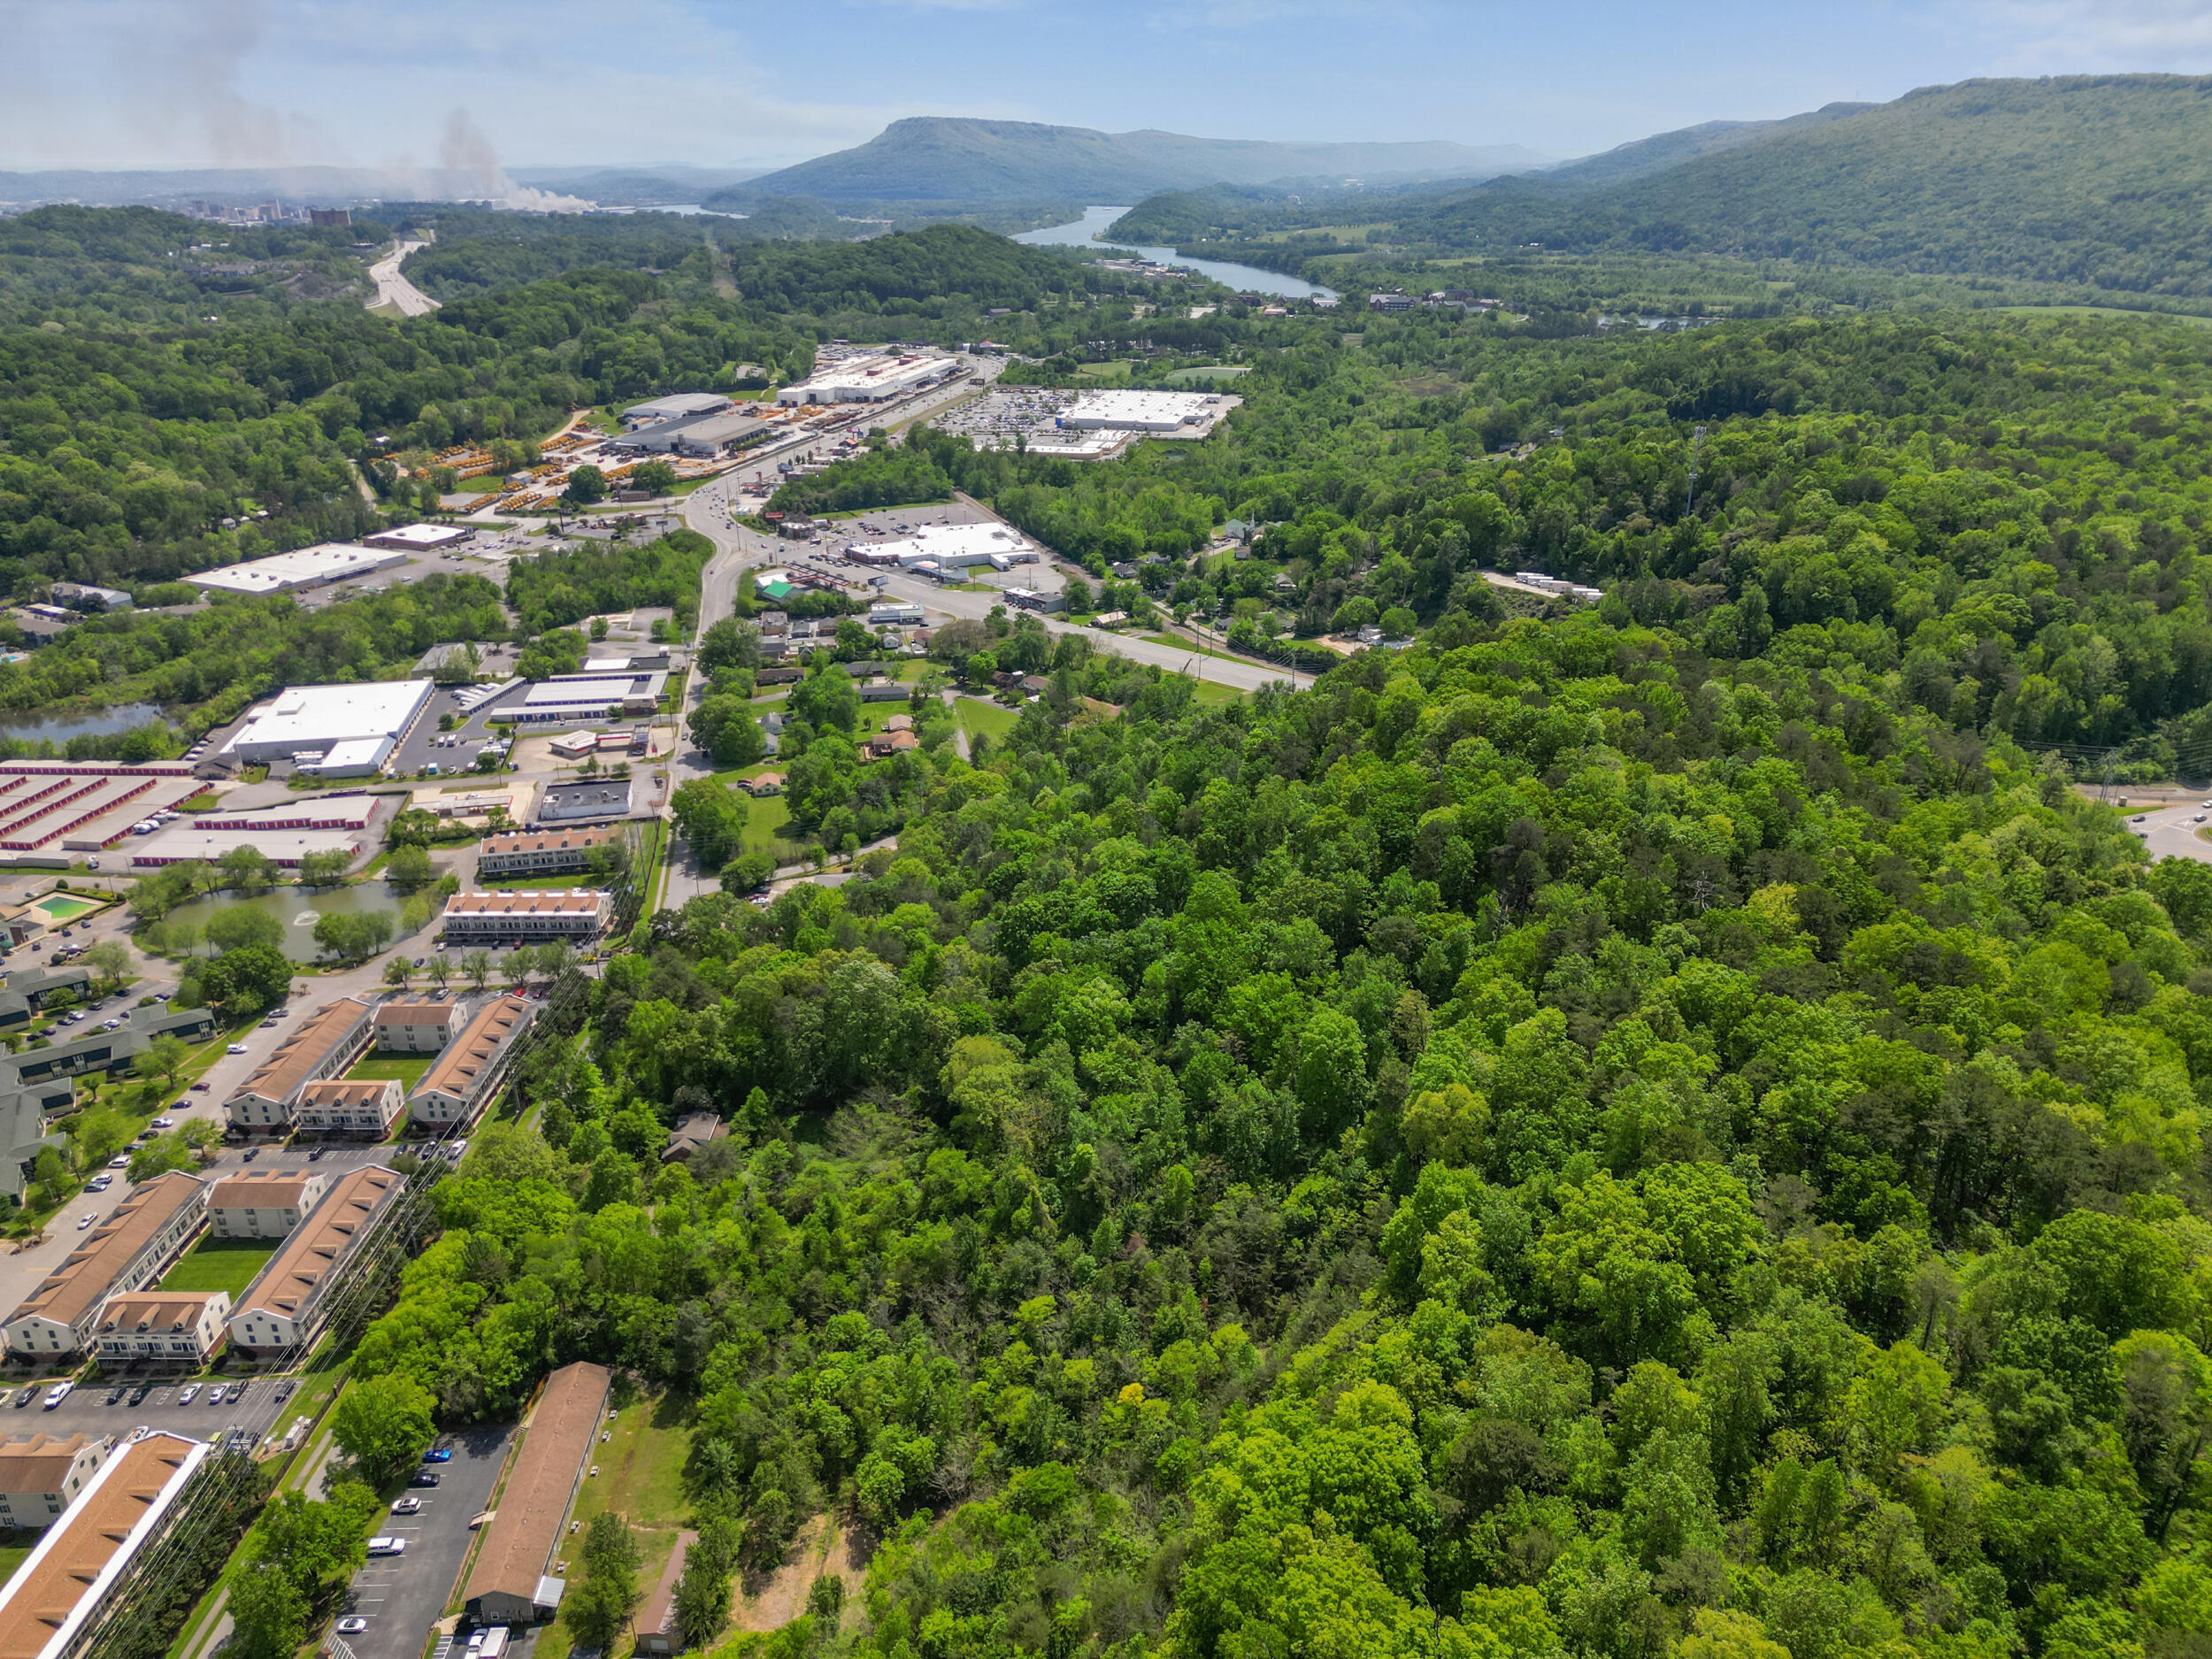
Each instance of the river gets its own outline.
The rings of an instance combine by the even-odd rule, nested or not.
[[[117,706],[94,713],[51,716],[35,718],[12,718],[0,716],[0,737],[35,741],[50,738],[59,747],[75,736],[105,736],[124,733],[160,718],[160,710],[153,705],[141,703]]]
[[[1287,298],[1339,297],[1333,290],[1288,275],[1245,264],[1184,257],[1169,247],[1144,246],[1116,242],[1105,245],[1133,248],[1143,258],[1193,271],[1233,288]],[[1127,207],[1090,206],[1078,221],[1020,234],[1012,240],[1029,245],[1097,247],[1107,227],[1129,211]]]

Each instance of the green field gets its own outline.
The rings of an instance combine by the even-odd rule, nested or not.
[[[8,1581],[35,1547],[35,1541],[43,1535],[35,1532],[10,1532],[0,1535],[10,1541],[0,1543],[0,1586]],[[33,1540],[18,1544],[12,1540],[19,1538]]]
[[[411,1090],[438,1057],[434,1055],[373,1055],[357,1063],[346,1074],[348,1079],[398,1079],[405,1090]]]
[[[242,1294],[280,1247],[276,1241],[216,1240],[209,1237],[181,1258],[160,1283],[162,1290],[185,1292],[226,1291],[234,1298]]]
[[[995,741],[1011,731],[1019,718],[1016,711],[998,704],[966,696],[956,698],[954,708],[959,724],[972,740],[979,734],[988,735]]]
[[[789,822],[790,813],[785,796],[776,795],[750,800],[742,845],[749,851],[770,849],[783,838],[783,833]]]

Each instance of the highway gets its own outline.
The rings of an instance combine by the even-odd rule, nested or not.
[[[422,316],[437,308],[440,303],[421,292],[402,273],[401,265],[407,256],[425,246],[426,242],[399,242],[395,250],[373,265],[369,269],[377,288],[375,298],[368,303],[372,309],[388,303],[396,307],[404,317]]]
[[[2212,809],[2193,801],[2149,809],[2140,815],[2129,813],[2129,827],[2141,836],[2153,861],[2171,857],[2212,863],[2212,843],[2204,840],[2198,831],[2212,824]]]

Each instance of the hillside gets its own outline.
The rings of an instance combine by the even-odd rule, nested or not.
[[[1545,179],[1564,185],[1594,187],[1663,171],[1701,156],[1742,148],[1788,132],[1816,127],[1878,107],[1862,104],[1835,103],[1816,111],[1770,121],[1715,121],[1658,134],[1561,165],[1545,173]]]
[[[1453,143],[1302,143],[1217,140],[1155,131],[1111,134],[1079,127],[946,118],[916,118],[895,121],[869,142],[766,175],[707,198],[707,205],[738,206],[767,197],[805,196],[834,202],[1135,201],[1159,191],[1223,182],[1250,184],[1292,178],[1425,176],[1480,179],[1543,165],[1548,157],[1515,145],[1478,149]]]

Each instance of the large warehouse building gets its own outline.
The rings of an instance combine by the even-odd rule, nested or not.
[[[1198,436],[1210,432],[1220,419],[1242,400],[1223,395],[1121,389],[1086,394],[1056,419],[1059,427],[1079,430],[1119,430],[1158,435]]]
[[[1010,569],[1014,565],[1036,562],[1037,553],[1018,533],[997,522],[922,526],[906,538],[873,542],[853,542],[843,549],[847,557],[862,564],[915,568],[929,565],[946,570],[989,565],[1001,569]]]
[[[848,358],[822,365],[804,382],[782,388],[777,395],[779,403],[787,406],[885,401],[901,396],[956,373],[962,366],[956,359],[935,357],[873,355]]]
[[[366,775],[378,770],[422,712],[437,688],[431,680],[408,680],[291,688],[250,711],[244,724],[220,752],[225,757],[242,764],[263,764],[311,755],[321,775],[336,777]]]
[[[373,548],[345,544],[320,544],[185,576],[182,580],[203,589],[247,595],[280,594],[310,588],[406,564],[407,553],[399,548]]]

